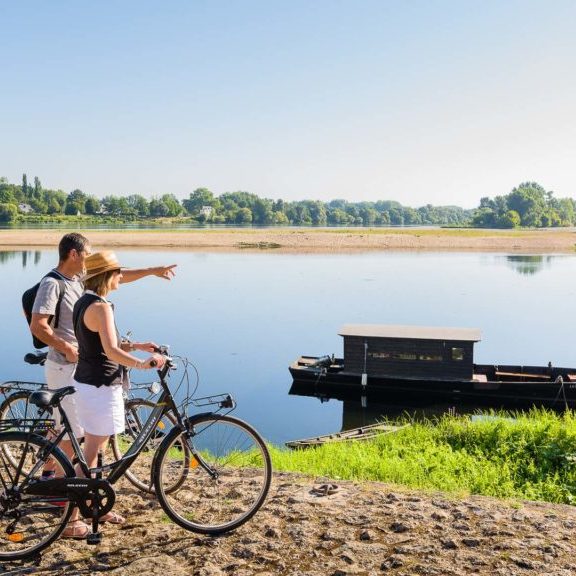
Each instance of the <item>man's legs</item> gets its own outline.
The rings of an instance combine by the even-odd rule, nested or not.
[[[74,385],[74,380],[73,378],[76,366],[75,364],[68,364],[62,365],[52,361],[47,360],[45,364],[45,376],[48,389],[53,390],[64,387]],[[63,398],[61,404],[66,414],[74,432],[78,439],[84,435],[83,428],[79,425],[74,394],[70,394]],[[66,435],[59,446],[72,461],[75,455],[71,442]],[[44,471],[45,475],[49,475],[56,472],[56,462],[52,460],[46,464]],[[61,429],[60,414],[55,410],[54,415],[57,430]]]

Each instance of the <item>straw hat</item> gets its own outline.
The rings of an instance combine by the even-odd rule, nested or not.
[[[110,251],[103,251],[94,253],[87,257],[84,262],[85,268],[85,274],[82,279],[86,280],[109,271],[118,270],[121,268],[120,264],[114,252]]]

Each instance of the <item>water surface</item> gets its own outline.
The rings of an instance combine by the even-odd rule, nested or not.
[[[288,396],[291,380],[287,367],[299,355],[342,354],[342,340],[337,333],[341,325],[348,323],[405,324],[481,328],[482,340],[475,348],[475,361],[480,363],[576,365],[573,334],[576,267],[576,257],[569,255],[512,256],[504,254],[375,252],[363,254],[329,255],[290,255],[274,253],[212,253],[118,250],[120,261],[131,267],[178,263],[177,277],[170,283],[152,277],[124,286],[112,294],[119,328],[137,340],[152,339],[193,360],[200,375],[199,395],[232,392],[238,400],[237,415],[253,423],[269,440],[280,443],[290,439],[338,431],[342,422],[342,403],[333,401],[321,405],[317,399]],[[31,339],[21,311],[21,294],[56,263],[56,250],[0,252],[0,270],[6,305],[2,314],[3,358],[0,381],[16,379],[41,380],[43,370],[25,365],[21,359],[31,348]]]

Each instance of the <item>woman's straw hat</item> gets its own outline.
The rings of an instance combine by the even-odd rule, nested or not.
[[[82,279],[86,280],[109,271],[118,270],[121,268],[120,264],[114,252],[110,251],[103,251],[94,253],[87,257],[84,262],[85,268],[85,274]]]

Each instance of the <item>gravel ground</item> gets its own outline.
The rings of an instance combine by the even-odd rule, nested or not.
[[[465,497],[409,490],[378,483],[337,482],[320,478],[313,479],[289,474],[276,474],[266,504],[251,521],[234,532],[218,537],[201,536],[186,532],[168,521],[153,498],[144,496],[127,485],[119,487],[116,508],[129,519],[122,527],[105,525],[102,545],[92,547],[81,541],[58,540],[36,561],[0,566],[4,574],[83,575],[102,573],[125,575],[246,576],[250,575],[331,576],[362,576],[387,574],[399,576],[425,575],[461,576],[473,574],[510,576],[529,575],[569,576],[576,573],[576,509],[568,506],[529,502],[511,502],[483,497]],[[333,493],[314,490],[325,484],[338,486]]]

